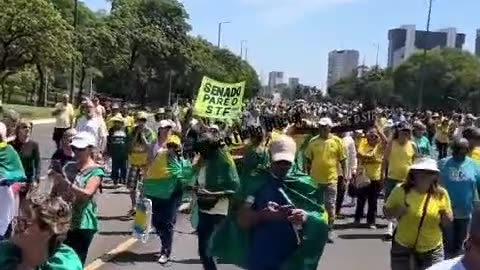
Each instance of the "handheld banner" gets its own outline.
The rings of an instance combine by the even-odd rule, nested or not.
[[[195,104],[195,114],[199,116],[218,119],[236,119],[240,116],[243,102],[243,98],[245,87],[245,82],[233,83],[225,83],[214,80],[208,77],[204,76],[199,90]]]

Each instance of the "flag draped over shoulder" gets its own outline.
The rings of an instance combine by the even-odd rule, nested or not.
[[[227,150],[223,149],[219,149],[211,159],[205,160],[206,172],[206,189],[213,192],[230,190],[235,191],[238,189],[239,183],[239,178],[235,163],[231,154]]]
[[[179,188],[182,188],[191,184],[193,169],[189,162],[172,154],[167,151],[160,151],[155,157],[145,176],[144,183],[144,191],[145,195],[162,199],[169,199],[174,192]]]
[[[257,146],[250,144],[246,146],[245,156],[244,154],[241,166],[241,173],[242,177],[246,177],[257,174],[259,172],[267,168],[270,160],[268,150],[263,146]]]
[[[205,188],[212,192],[231,190],[229,191],[237,191],[240,185],[240,181],[233,157],[231,155],[226,149],[220,149],[214,154],[215,155],[202,163],[206,166]],[[192,209],[190,220],[192,227],[196,228],[198,224],[198,207],[194,201]],[[195,182],[198,176],[199,167],[194,169],[192,182]]]
[[[308,216],[306,223],[303,227],[303,239],[300,245],[285,264],[282,270],[315,270],[322,254],[327,239],[328,229],[327,215],[325,210],[322,205],[317,204],[316,197],[316,189],[310,177],[293,169],[289,176],[283,182],[283,189],[289,198],[297,208],[301,208],[307,212]],[[243,204],[248,196],[257,192],[272,175],[265,169],[263,172],[255,176],[245,177],[241,179],[241,190],[238,195],[226,220],[215,233],[211,240],[211,255],[219,258],[220,263],[233,264],[244,268],[247,260],[246,256],[249,245],[249,232],[239,227],[237,220],[237,212],[238,206]]]
[[[302,139],[300,140],[296,140],[297,144],[297,149],[295,157],[295,161],[294,168],[300,172],[304,172],[305,170],[305,151],[308,146],[309,142],[316,136],[312,135],[306,135],[298,138]]]
[[[18,182],[23,182],[27,180],[25,174],[24,169],[19,156],[15,149],[10,145],[6,143],[0,143],[0,180],[11,182],[13,183]]]

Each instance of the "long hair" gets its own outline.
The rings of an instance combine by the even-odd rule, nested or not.
[[[422,180],[420,179],[416,179],[419,178],[414,175],[415,170],[410,170],[408,174],[405,182],[401,185],[402,187],[405,191],[405,193],[409,193],[413,187],[414,187],[417,180]],[[437,175],[436,179],[431,185],[429,188],[428,193],[433,194],[431,195],[438,199],[442,199],[445,194],[444,193],[440,188],[439,183],[440,175]]]

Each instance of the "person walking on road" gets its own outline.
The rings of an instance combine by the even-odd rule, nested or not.
[[[130,168],[127,177],[127,187],[129,190],[132,207],[128,214],[129,215],[134,216],[136,211],[135,209],[137,201],[136,202],[138,181],[143,177],[144,171],[148,163],[148,158],[151,150],[150,147],[156,138],[156,134],[147,125],[148,115],[144,112],[138,112],[136,119],[136,125],[130,132],[128,138],[128,147]]]
[[[410,167],[406,182],[395,187],[388,198],[384,210],[387,217],[396,219],[398,223],[392,244],[390,254],[391,270],[423,270],[444,259],[443,240],[441,227],[450,223],[452,219],[452,212],[449,195],[446,190],[439,186],[440,175],[440,171],[435,160],[428,158],[420,158]]]
[[[40,152],[38,143],[31,138],[31,134],[33,126],[33,124],[25,119],[21,119],[17,128],[16,137],[12,144],[12,145],[19,154],[22,161],[23,166],[28,184],[33,182],[38,183],[41,173]]]
[[[452,144],[452,156],[446,158],[439,161],[439,165],[441,174],[441,183],[447,190],[451,199],[454,218],[452,224],[444,229],[445,245],[446,254],[447,258],[451,258],[457,256],[462,252],[463,242],[466,239],[468,228],[474,208],[479,206],[480,201],[479,197],[480,179],[480,168],[477,162],[467,156],[469,149],[468,139],[462,138],[455,138]]]
[[[61,102],[56,104],[52,114],[55,118],[55,125],[52,138],[56,145],[57,149],[59,149],[65,131],[72,127],[74,123],[75,113],[73,106],[69,101],[69,97],[67,94],[63,94]]]
[[[181,141],[179,137],[175,135],[171,135],[164,143],[163,147],[158,148],[154,156],[147,169],[144,182],[144,193],[146,197],[152,201],[152,224],[160,238],[161,244],[160,255],[158,261],[161,264],[166,264],[170,259],[173,243],[174,229],[176,222],[177,210],[182,200],[183,190],[189,183],[192,178],[190,167],[183,167],[184,162],[181,152]]]
[[[313,138],[309,143],[305,151],[306,163],[306,167],[307,171],[314,181],[318,186],[318,199],[320,204],[324,204],[328,213],[330,230],[329,237],[329,242],[333,242],[333,226],[335,221],[337,192],[337,185],[338,181],[344,181],[343,175],[346,170],[346,151],[342,139],[330,133],[333,124],[331,118],[322,118],[319,122],[319,135]],[[341,173],[339,173],[339,166],[341,169]]]
[[[355,213],[354,223],[359,225],[363,217],[365,204],[368,203],[367,218],[368,226],[372,229],[376,229],[376,219],[378,200],[383,184],[381,180],[381,166],[383,158],[383,154],[388,140],[374,128],[371,128],[366,135],[366,139],[361,141],[358,148],[359,172],[356,179],[356,186],[359,187],[357,197],[357,205]]]
[[[409,168],[412,164],[416,156],[417,151],[415,143],[411,140],[412,134],[412,129],[408,123],[403,122],[398,125],[392,139],[387,146],[384,155],[384,159],[382,165],[382,179],[384,179],[385,191],[385,200],[387,200],[393,189],[398,185],[403,183],[408,176]],[[385,237],[389,240],[393,237],[394,225],[393,221],[388,221]]]
[[[207,133],[199,142],[200,156],[199,167],[196,180],[198,188],[195,194],[197,199],[198,211],[198,223],[197,228],[199,256],[204,270],[216,270],[217,266],[213,257],[209,254],[210,240],[212,236],[218,227],[225,219],[229,211],[230,205],[230,197],[236,192],[239,187],[239,177],[232,157],[213,134]]]
[[[113,116],[110,120],[113,125],[110,129],[108,138],[107,143],[107,151],[109,157],[110,155],[112,162],[111,179],[115,186],[119,183],[125,184],[127,178],[128,160],[128,131],[125,125],[125,121],[123,117],[119,114],[120,115]]]
[[[73,211],[71,227],[67,235],[65,243],[74,249],[83,264],[85,263],[90,245],[98,229],[98,211],[95,197],[101,185],[102,180],[105,175],[104,169],[97,164],[94,159],[96,142],[95,137],[89,132],[84,131],[78,133],[72,140],[71,146],[75,154],[76,164],[72,164],[73,168],[64,169],[67,175],[52,171],[50,177],[55,180],[54,194],[59,194],[72,204]]]
[[[76,128],[77,132],[84,132],[82,131],[88,132],[93,135],[96,141],[97,145],[97,151],[103,152],[105,149],[107,141],[108,132],[106,128],[106,125],[103,119],[97,116],[94,104],[89,100],[82,104],[85,115],[82,115],[77,121]]]

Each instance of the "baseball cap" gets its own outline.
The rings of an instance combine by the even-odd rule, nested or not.
[[[271,142],[270,146],[271,158],[272,162],[281,161],[287,161],[293,163],[295,159],[296,149],[296,144],[294,140],[289,136],[285,135],[281,135],[277,139]]]
[[[327,126],[332,127],[333,125],[333,123],[331,119],[327,117],[324,117],[320,119],[318,123],[320,127],[321,126]]]
[[[77,133],[73,138],[71,144],[71,146],[76,148],[83,149],[84,149],[91,146],[94,147],[96,146],[96,138],[90,133],[86,131],[84,131]]]
[[[219,126],[215,124],[211,124],[210,126],[209,124],[209,129],[212,130],[220,131],[220,130]]]
[[[172,128],[173,126],[172,122],[168,120],[161,120],[159,124],[160,129],[161,128],[165,128],[169,127]]]
[[[421,158],[416,160],[413,162],[415,163],[410,166],[410,171],[415,170],[428,171],[437,172],[438,174],[439,170],[436,160],[429,158]]]
[[[141,111],[137,113],[136,118],[138,120],[147,120],[148,118],[147,114],[146,113],[146,112]]]

